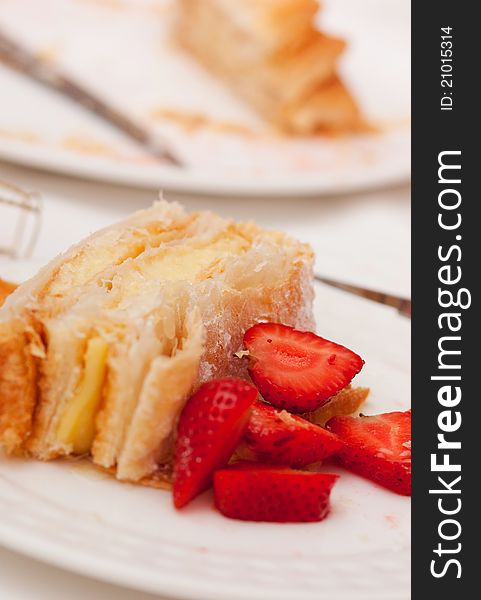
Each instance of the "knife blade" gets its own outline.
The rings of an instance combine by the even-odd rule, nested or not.
[[[401,314],[411,319],[412,309],[412,305],[411,300],[394,295],[388,294],[367,288],[345,283],[315,274],[315,279],[327,285],[347,292],[373,301],[381,304],[393,307]]]
[[[112,106],[76,81],[70,76],[64,73],[54,64],[39,57],[0,30],[0,60],[9,66],[67,97],[110,124],[148,151],[154,157],[173,166],[179,167],[183,166],[181,161],[162,139],[151,133],[139,123],[122,112]]]

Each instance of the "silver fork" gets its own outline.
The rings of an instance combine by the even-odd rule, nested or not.
[[[41,225],[42,203],[41,196],[36,192],[23,189],[14,184],[0,179],[0,257],[4,256],[13,259],[29,258],[32,254],[39,235]]]

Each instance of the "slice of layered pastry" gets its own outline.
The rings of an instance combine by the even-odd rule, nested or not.
[[[345,46],[344,41],[321,33],[315,26],[315,18],[319,7],[317,0],[201,0],[177,0],[176,37],[180,44],[213,73],[223,80],[238,94],[248,101],[259,113],[282,129],[295,134],[311,134],[323,131],[353,131],[362,125],[357,105],[337,74],[337,61]]]
[[[62,254],[8,297],[0,312],[0,444],[9,453],[22,454],[44,460],[73,455],[89,455],[94,463],[115,473],[118,479],[154,483],[168,479],[176,422],[187,397],[205,380],[228,375],[247,377],[245,362],[234,355],[241,348],[243,332],[256,322],[266,320],[312,329],[312,254],[310,248],[280,233],[266,231],[251,223],[236,223],[207,212],[187,214],[180,205],[160,202],[149,209],[134,214],[129,219],[98,232]]]

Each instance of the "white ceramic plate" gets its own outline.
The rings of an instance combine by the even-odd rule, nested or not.
[[[410,560],[410,499],[396,495],[360,478],[340,470],[341,476],[332,493],[332,512],[324,522],[313,524],[258,524],[229,520],[214,512],[211,492],[206,493],[181,512],[174,512],[169,492],[122,484],[80,462],[46,464],[0,457],[0,543],[27,555],[92,577],[143,590],[191,600],[252,600],[256,599],[289,600],[385,600],[409,598]],[[319,330],[326,336],[351,346],[363,355],[367,363],[357,382],[371,386],[371,396],[364,409],[366,414],[407,408],[410,404],[409,321],[388,308],[319,285],[317,289],[316,312]],[[31,273],[33,265],[28,263],[12,265],[0,264],[0,275],[18,280]]]
[[[106,125],[68,101],[0,65],[0,158],[49,170],[139,186],[209,193],[293,195],[339,193],[397,183],[410,178],[410,2],[403,0],[326,0],[320,18],[323,29],[344,36],[350,43],[341,65],[342,73],[369,119],[380,126],[380,133],[342,138],[285,139],[268,132],[265,125],[222,85],[174,47],[169,38],[170,0],[2,0],[0,7],[0,26],[27,46],[58,63],[88,87],[168,140],[189,168],[179,169],[156,164],[151,158]],[[158,115],[167,109],[183,116],[199,115],[210,122],[205,126],[190,128]],[[248,132],[236,133],[218,125],[226,122]]]

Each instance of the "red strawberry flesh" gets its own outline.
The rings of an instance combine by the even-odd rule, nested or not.
[[[224,379],[206,382],[187,402],[180,416],[174,451],[173,468],[173,498],[175,507],[179,509],[211,485],[213,471],[226,465],[245,431],[249,420],[252,406],[258,395],[258,391],[247,382],[237,379]]]
[[[232,468],[216,471],[214,478],[214,490],[216,506],[220,512],[229,518],[252,521],[287,522],[306,522],[319,521],[325,518],[329,511],[330,492],[338,476],[334,474],[297,471],[286,468],[272,468],[264,466],[251,466],[244,464],[237,468]]]
[[[279,408],[283,408],[291,412],[306,412],[314,410],[327,402],[329,398],[348,385],[356,374],[360,371],[364,363],[361,357],[345,347],[325,339],[313,333],[300,331],[282,324],[268,323],[257,323],[244,334],[244,343],[249,353],[250,363],[249,374],[266,401]]]
[[[299,467],[320,461],[332,454],[342,446],[342,442],[336,436],[319,426],[311,423],[297,415],[293,415],[284,410],[279,410],[262,402],[255,402],[244,438],[247,445],[261,462]]]
[[[342,440],[343,446],[336,454],[337,459],[341,465],[350,470],[402,495],[411,495],[411,411],[386,413],[374,416],[363,416],[359,417],[341,416],[332,417],[326,426]]]

